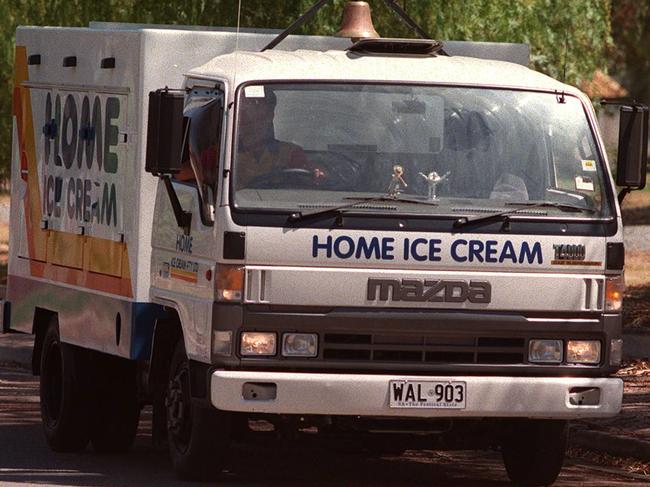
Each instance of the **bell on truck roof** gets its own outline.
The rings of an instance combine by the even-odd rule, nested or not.
[[[340,30],[336,34],[337,37],[345,37],[350,38],[355,42],[360,39],[369,38],[380,38],[373,25],[370,7],[368,3],[364,1],[348,1],[344,7],[343,17]]]

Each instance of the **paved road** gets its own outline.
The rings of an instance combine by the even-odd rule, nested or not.
[[[484,486],[493,487],[509,485],[497,453],[412,451],[401,457],[376,458],[368,456],[338,454],[332,451],[309,449],[288,449],[273,445],[264,447],[242,446],[237,449],[231,470],[222,474],[216,483],[208,484],[180,482],[174,479],[164,452],[152,448],[145,420],[132,452],[124,455],[99,455],[89,451],[77,454],[57,454],[49,451],[45,445],[40,425],[37,391],[37,383],[29,374],[12,369],[0,368],[0,487],[24,486],[145,487],[180,487],[209,485],[232,486],[302,485],[337,486],[422,486],[426,485],[468,487]],[[556,486],[594,486],[611,487],[644,485],[640,481],[599,471],[580,465],[571,464],[565,468]]]
[[[643,251],[650,251],[650,225],[643,225],[633,226],[629,225],[624,227],[624,237],[626,248],[626,250]]]

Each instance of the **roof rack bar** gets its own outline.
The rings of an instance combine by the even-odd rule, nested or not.
[[[421,38],[426,39],[432,39],[406,12],[395,0],[384,0],[384,3],[389,7],[402,19],[404,23],[417,33]]]
[[[400,5],[396,3],[396,0],[384,0],[384,3],[396,14],[400,17],[405,24],[413,30],[423,39],[432,39],[432,38],[413,18],[409,16],[406,12]],[[449,56],[443,49],[438,50],[438,54]]]
[[[287,37],[306,22],[312,19],[317,12],[327,3],[332,0],[319,0],[308,10],[303,14],[286,29],[275,37],[271,42],[261,49],[261,52],[273,49]],[[385,4],[396,14],[401,18],[404,23],[418,34],[422,39],[431,39],[433,38],[418,25],[395,0],[384,0]],[[438,53],[444,55],[449,55],[441,48]]]
[[[302,15],[288,27],[284,31],[279,34],[268,44],[260,51],[263,52],[274,48],[288,36],[297,29],[312,18],[324,5],[331,0],[320,0],[312,6],[309,10]]]

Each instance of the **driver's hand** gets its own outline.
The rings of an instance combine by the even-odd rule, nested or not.
[[[319,185],[320,183],[325,181],[327,177],[327,175],[325,171],[319,167],[315,167],[312,172],[313,176],[313,180],[316,185]]]

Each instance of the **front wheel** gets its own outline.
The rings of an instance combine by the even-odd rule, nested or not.
[[[165,402],[169,451],[175,472],[180,478],[190,480],[209,480],[218,475],[225,462],[225,458],[230,444],[230,424],[227,413],[193,403],[190,392],[189,363],[182,340],[178,341],[170,365],[169,381],[165,395]]]
[[[568,421],[552,420],[522,420],[511,423],[504,436],[502,447],[502,454],[504,463],[508,476],[515,484],[525,486],[547,486],[552,484],[559,474],[562,468],[568,440]]]

